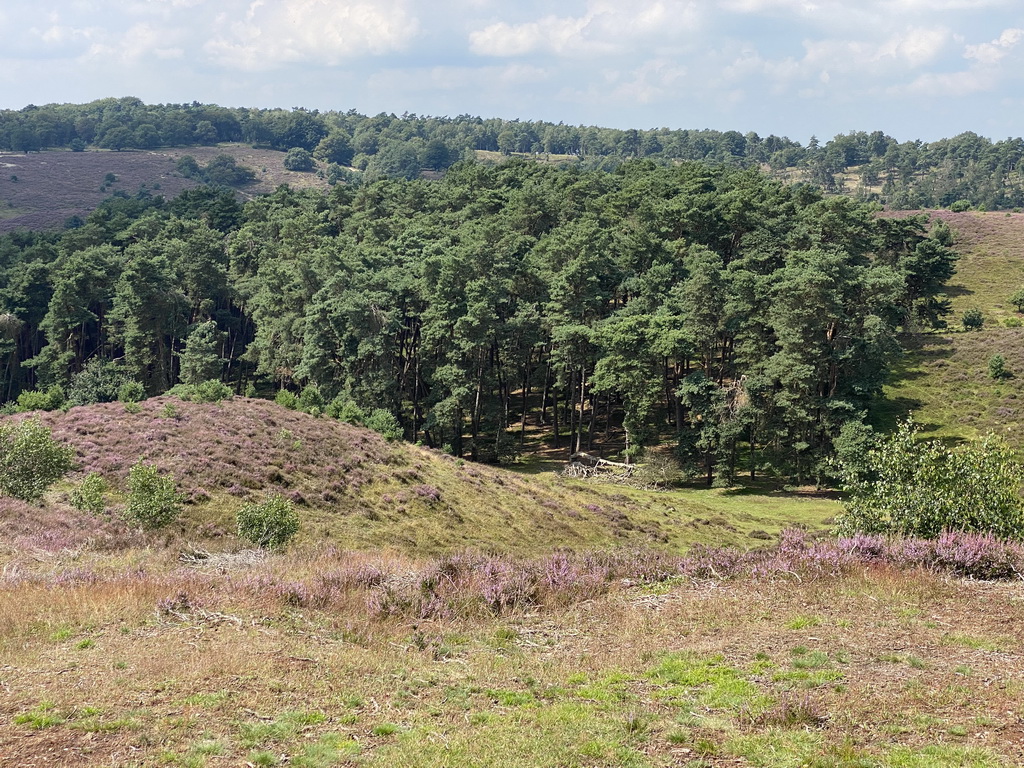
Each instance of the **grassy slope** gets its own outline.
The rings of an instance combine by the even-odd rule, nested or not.
[[[938,212],[956,232],[958,249],[963,254],[949,289],[954,311],[948,333],[923,335],[903,363],[894,382],[887,389],[888,402],[879,410],[880,422],[888,424],[910,412],[925,426],[929,435],[953,439],[975,438],[991,431],[1001,434],[1017,447],[1024,447],[1024,403],[1019,396],[1019,380],[1024,374],[1024,329],[1004,327],[1007,320],[1019,316],[1007,299],[1024,281],[1024,214]],[[1009,369],[1017,378],[996,382],[988,376],[988,359],[995,353],[1003,354]],[[986,316],[983,330],[970,333],[959,331],[961,313],[975,306]]]
[[[531,476],[454,459],[438,452],[401,443],[387,443],[374,432],[288,410],[268,401],[239,398],[219,404],[193,404],[156,397],[141,404],[139,413],[129,413],[121,403],[90,406],[42,415],[57,437],[75,446],[81,473],[99,471],[116,489],[123,488],[128,468],[141,457],[174,475],[189,504],[176,532],[179,537],[233,546],[233,515],[244,502],[278,492],[294,499],[303,522],[302,542],[327,541],[350,550],[386,548],[400,552],[426,554],[468,547],[523,554],[550,551],[559,547],[653,546],[679,550],[698,542],[751,547],[795,524],[818,529],[836,510],[835,501],[784,494],[749,495],[724,491],[645,492],[617,486],[562,480],[552,472]],[[50,549],[77,546],[81,540],[98,536],[97,523],[72,510],[63,501],[78,479],[74,477],[50,494],[44,514],[27,521],[11,503],[0,500],[0,518],[9,524],[2,539]]]

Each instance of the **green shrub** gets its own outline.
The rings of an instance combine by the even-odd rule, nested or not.
[[[297,409],[298,405],[298,399],[295,394],[285,389],[280,389],[275,397],[275,403],[291,410]]]
[[[1013,375],[1006,369],[1005,362],[1005,358],[999,353],[993,355],[989,358],[988,365],[989,374],[992,379],[999,380],[1010,378]]]
[[[969,200],[960,199],[954,202],[950,205],[950,212],[965,212],[970,210],[972,206]]]
[[[27,501],[40,499],[47,488],[67,473],[73,466],[73,449],[55,440],[50,430],[35,419],[28,419],[12,424],[0,424],[0,493]]]
[[[379,433],[390,441],[401,439],[403,435],[403,431],[400,423],[393,413],[386,409],[379,408],[372,411],[365,421],[366,427]]]
[[[330,417],[346,423],[358,426],[362,426],[366,419],[366,414],[354,401],[340,397],[335,397],[327,406],[326,412]]]
[[[295,536],[299,528],[299,519],[290,502],[279,495],[275,495],[261,502],[244,505],[237,514],[238,535],[256,546],[263,548],[278,548],[283,546]]]
[[[234,393],[231,387],[218,380],[207,380],[194,387],[193,396],[192,398],[194,402],[205,403],[215,403],[233,398]]]
[[[1010,303],[1015,307],[1018,312],[1024,313],[1024,287],[1020,288],[1011,295],[1009,299]]]
[[[64,405],[66,398],[63,388],[55,384],[45,391],[27,391],[20,394],[17,399],[17,411],[51,411],[59,409]]]
[[[130,380],[123,383],[118,390],[118,401],[125,403],[138,403],[146,398],[145,387],[139,382],[134,380]]]
[[[283,161],[283,165],[285,169],[293,171],[307,171],[312,170],[314,166],[314,162],[312,154],[308,151],[300,147],[293,147],[287,152]]]
[[[172,476],[161,476],[156,466],[145,464],[141,459],[129,469],[128,484],[128,501],[124,514],[125,520],[129,523],[148,529],[161,528],[175,521],[180,513],[182,498],[176,491],[175,482]]]
[[[970,308],[965,310],[961,318],[961,322],[964,330],[969,331],[978,330],[982,328],[984,324],[984,317],[980,309],[976,308]]]
[[[95,357],[77,374],[73,378],[68,393],[68,403],[73,406],[112,402],[117,401],[122,385],[132,380],[121,365],[115,362]]]
[[[105,493],[108,487],[106,480],[96,472],[91,472],[84,478],[76,489],[71,493],[70,502],[78,510],[96,515],[103,515],[106,511]]]
[[[159,417],[167,419],[178,420],[181,415],[177,407],[171,402],[165,402],[159,413]]]
[[[314,415],[319,415],[324,412],[325,402],[323,396],[318,386],[314,384],[308,384],[300,393],[297,400],[297,406],[299,410]]]
[[[1004,443],[991,436],[982,441],[950,449],[936,441],[918,441],[918,428],[908,422],[868,452],[864,471],[851,470],[845,477],[845,509],[837,521],[837,530],[844,535],[856,532],[894,534],[932,538],[947,530],[991,533],[1003,538],[1024,539],[1024,502],[1019,493],[1024,477],[1024,467],[1017,463],[1010,448]]]
[[[179,383],[172,387],[164,393],[165,396],[174,397],[187,402],[194,401],[196,394],[196,387],[187,384]]]

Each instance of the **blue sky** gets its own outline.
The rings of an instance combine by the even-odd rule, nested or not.
[[[29,103],[82,102],[106,96],[136,96],[150,103],[202,101],[230,106],[289,107],[446,115],[468,114],[620,127],[716,128],[784,135],[805,143],[813,133],[823,140],[850,130],[882,130],[899,139],[932,140],[970,130],[997,139],[1024,133],[1024,1],[1013,0],[589,0],[554,3],[475,0],[69,0],[62,2],[5,0],[0,7],[0,107],[19,108]]]

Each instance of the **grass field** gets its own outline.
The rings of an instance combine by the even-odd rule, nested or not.
[[[881,566],[853,567],[837,578],[790,575],[736,581],[682,577],[640,583],[614,582],[600,590],[485,611],[469,602],[454,615],[382,610],[375,568],[398,580],[431,564],[333,552],[178,565],[166,553],[139,550],[128,561],[93,570],[61,556],[4,572],[0,593],[0,763],[23,766],[508,766],[592,767],[715,766],[981,767],[1018,765],[1024,758],[1024,666],[1019,628],[1024,612],[1019,585],[964,581],[925,572],[900,573]]]
[[[1024,447],[1024,434],[1020,428],[1024,418],[1024,404],[1019,399],[1019,379],[1024,376],[1024,328],[1006,326],[1024,319],[1009,302],[1010,295],[1024,284],[1024,214],[997,212],[956,214],[944,211],[933,214],[947,221],[956,234],[957,247],[962,255],[948,292],[953,308],[949,332],[923,335],[909,342],[910,350],[886,390],[887,400],[875,414],[877,423],[887,426],[910,414],[925,427],[925,435],[957,440],[978,438],[991,431],[1002,436],[1017,448]],[[986,319],[982,330],[963,333],[960,320],[965,309],[979,308]],[[988,361],[995,354],[1003,355],[1010,378],[995,381],[989,374]]]

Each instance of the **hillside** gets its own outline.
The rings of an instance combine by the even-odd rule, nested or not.
[[[443,453],[403,443],[388,443],[376,433],[328,419],[291,411],[268,401],[237,398],[217,404],[195,404],[164,397],[143,401],[139,413],[128,413],[122,403],[94,405],[40,415],[57,437],[75,447],[81,474],[98,471],[116,488],[122,487],[129,467],[141,458],[174,476],[189,505],[176,534],[189,540],[232,546],[234,512],[245,502],[278,492],[293,500],[302,517],[302,543],[327,543],[347,549],[385,549],[421,555],[470,548],[520,554],[552,551],[560,547],[654,546],[678,551],[698,542],[754,546],[792,525],[818,527],[836,511],[834,501],[779,494],[751,498],[722,491],[651,493],[618,486],[561,480],[553,474],[534,476],[457,460]],[[4,540],[18,548],[60,549],[105,540],[115,547],[128,534],[112,523],[101,523],[68,507],[58,489],[42,514],[12,500],[0,499]]]
[[[930,435],[956,439],[979,437],[992,430],[1018,447],[1024,447],[1024,401],[1020,400],[1019,381],[1024,374],[1024,328],[1018,326],[1024,318],[1009,301],[1011,294],[1024,285],[1024,213],[978,212],[954,213],[943,211],[930,214],[947,222],[954,231],[961,258],[947,291],[953,307],[949,331],[919,336],[886,391],[887,402],[878,410],[885,424],[912,412]],[[978,308],[986,318],[982,329],[972,332],[963,332],[961,319],[965,310]],[[996,381],[989,375],[988,360],[997,353],[1003,356],[1011,378]]]
[[[130,151],[91,150],[82,152],[58,151],[23,153],[0,153],[0,233],[20,229],[43,230],[61,228],[67,219],[74,216],[84,218],[101,202],[116,191],[132,195],[144,190],[171,199],[185,190],[198,186],[198,182],[184,177],[176,171],[176,161],[184,155],[192,155],[202,166],[220,154],[230,155],[240,164],[256,171],[256,181],[237,191],[243,199],[269,193],[283,183],[299,189],[310,186],[326,188],[327,184],[313,173],[287,171],[282,164],[284,153],[276,150],[257,149],[241,144],[223,144],[214,147],[206,146]],[[108,184],[104,181],[108,173],[114,174],[118,181]]]

